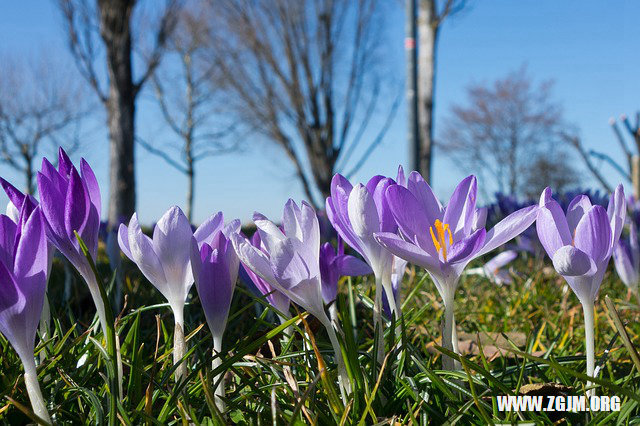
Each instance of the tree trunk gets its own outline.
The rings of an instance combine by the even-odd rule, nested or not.
[[[107,52],[107,65],[109,80],[109,96],[107,100],[107,107],[110,147],[110,186],[108,219],[110,226],[114,226],[122,220],[129,217],[134,213],[136,201],[134,159],[135,146],[134,142],[135,104],[136,92],[133,82],[131,53],[132,49],[130,26],[131,13],[135,2],[128,0],[98,0],[100,12],[100,30]]]
[[[194,172],[193,161],[188,161],[187,166],[187,176],[188,180],[187,197],[187,210],[186,214],[188,219],[190,223],[193,223],[193,215],[194,193]]]
[[[418,69],[419,81],[418,94],[420,101],[418,113],[420,118],[420,125],[422,129],[420,144],[420,152],[418,170],[427,182],[431,183],[431,168],[433,145],[433,117],[434,91],[436,75],[436,49],[438,38],[438,26],[436,20],[435,0],[420,0],[420,9],[418,13],[418,31],[420,39],[418,46],[419,51],[418,62]]]
[[[420,0],[418,23],[419,27],[419,55],[418,62],[419,88],[418,92],[419,100],[419,120],[421,128],[421,133],[419,151],[419,163],[417,169],[429,184],[431,180],[433,137],[433,123],[434,93],[436,70],[436,51],[438,31],[438,26],[436,21],[435,0]]]
[[[34,195],[35,190],[33,182],[34,173],[33,170],[33,159],[30,155],[25,155],[24,158],[26,164],[25,168],[26,188],[26,193],[30,195]],[[20,208],[20,205],[15,207]]]
[[[418,170],[420,162],[420,132],[419,111],[417,61],[418,63],[417,36],[417,25],[416,21],[417,9],[417,0],[407,0],[406,13],[407,15],[405,33],[405,45],[407,64],[407,76],[406,95],[408,114],[408,137],[410,156],[410,170]]]

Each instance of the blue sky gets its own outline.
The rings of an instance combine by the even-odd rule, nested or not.
[[[631,0],[621,1],[494,0],[488,1],[470,0],[468,8],[445,23],[440,36],[436,93],[436,133],[451,104],[464,101],[464,88],[471,83],[490,82],[526,64],[530,75],[538,80],[555,79],[554,96],[564,107],[565,117],[579,127],[586,146],[608,153],[620,161],[622,156],[608,124],[609,117],[635,113],[640,107],[637,97],[640,92],[640,58],[637,53],[640,30],[634,18],[640,15],[640,3]],[[277,148],[261,143],[240,153],[205,160],[201,163],[196,185],[195,221],[199,223],[215,211],[222,210],[228,218],[238,217],[247,222],[255,209],[273,218],[280,218],[282,207],[287,198],[304,199],[303,192],[294,177],[293,169]],[[0,53],[35,55],[45,49],[69,64],[69,72],[75,72],[66,48],[61,21],[53,1],[25,0],[18,2],[4,2],[0,7]],[[138,149],[137,168],[138,210],[142,223],[151,223],[173,204],[184,206],[186,179],[160,159]],[[399,164],[407,165],[406,126],[406,110],[403,103],[385,140],[353,180],[363,181],[375,174],[394,175]],[[404,35],[403,1],[393,0],[398,6],[390,11],[388,17],[392,23],[385,52],[384,70],[397,78],[403,78],[405,73],[403,41]],[[83,154],[96,171],[106,206],[108,191],[108,156],[106,131],[103,126],[90,125]],[[436,150],[434,188],[441,198],[446,198],[464,173]],[[152,117],[153,106],[145,95],[139,104],[138,129],[141,135],[157,131],[157,123]],[[0,174],[22,187],[22,182],[6,165],[0,165]],[[604,165],[604,175],[613,183],[621,179]],[[596,186],[590,176],[585,174],[586,185]],[[2,194],[0,203],[7,203]],[[104,119],[100,113],[95,120]]]

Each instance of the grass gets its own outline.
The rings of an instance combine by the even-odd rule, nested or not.
[[[464,276],[456,294],[456,318],[462,352],[460,371],[441,371],[440,325],[445,310],[432,282],[422,271],[410,268],[403,285],[403,317],[399,323],[400,335],[395,335],[396,323],[388,323],[382,333],[371,328],[372,277],[342,281],[338,304],[343,332],[341,343],[353,389],[352,396],[343,404],[337,384],[337,372],[326,333],[316,320],[302,312],[281,327],[264,301],[254,297],[238,284],[224,340],[225,357],[215,373],[211,371],[212,341],[194,288],[185,313],[189,380],[177,386],[172,379],[172,317],[167,304],[131,263],[125,263],[126,308],[116,317],[116,329],[120,339],[124,374],[124,398],[117,403],[117,424],[167,424],[318,425],[427,424],[482,424],[519,422],[585,424],[640,424],[640,372],[631,355],[640,340],[640,309],[612,270],[606,274],[596,308],[596,361],[601,373],[595,383],[597,395],[619,395],[622,400],[620,412],[568,413],[498,412],[494,395],[515,395],[539,383],[545,393],[555,391],[546,383],[560,383],[569,394],[584,395],[587,380],[583,350],[584,330],[580,303],[560,277],[542,263],[529,259],[517,261],[513,285],[498,287],[480,276]],[[47,354],[37,369],[48,408],[58,424],[107,424],[110,413],[110,385],[106,375],[104,341],[86,285],[76,276],[70,301],[63,301],[64,271],[56,260],[50,281],[49,294],[53,316],[53,336],[36,347]],[[11,425],[28,423],[30,411],[19,360],[7,341],[0,336],[0,422]],[[227,413],[218,413],[214,402],[212,378],[224,370],[227,383]],[[385,338],[387,353],[383,360],[373,359],[375,339]],[[97,265],[103,276],[111,275],[103,255]],[[619,315],[619,321],[604,301],[607,294]],[[294,332],[288,339],[283,332],[290,324]]]

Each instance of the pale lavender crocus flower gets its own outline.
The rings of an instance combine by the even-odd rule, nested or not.
[[[86,245],[90,256],[96,261],[97,255],[101,204],[100,191],[96,177],[88,163],[84,159],[80,159],[80,173],[75,167],[63,149],[59,148],[58,170],[45,158],[42,163],[42,167],[37,176],[38,187],[41,208],[46,221],[47,235],[49,240],[69,261],[76,268],[87,284],[96,308],[103,332],[107,330],[105,310],[96,277],[87,259],[81,249],[74,232],[78,233]]]
[[[11,344],[21,360],[25,371],[24,378],[27,391],[34,413],[48,424],[52,424],[39,386],[34,355],[36,333],[43,309],[46,290],[49,252],[44,221],[40,207],[34,207],[25,199],[20,209],[17,225],[9,216],[0,215],[0,331]]]
[[[640,247],[638,239],[636,223],[630,220],[629,236],[629,240],[627,241],[621,237],[618,242],[614,247],[613,256],[615,268],[620,278],[623,282],[634,294],[640,303],[639,282],[640,284]]]
[[[196,238],[192,238],[191,265],[196,286],[209,328],[212,334],[214,355],[212,366],[213,370],[222,364],[222,339],[226,326],[229,312],[238,274],[239,261],[228,235],[239,232],[240,222],[236,220],[223,230],[217,230],[209,242],[202,242],[199,248]],[[221,412],[225,412],[225,405],[223,400],[225,393],[224,372],[214,378],[215,388],[215,401],[218,408]]]
[[[322,288],[322,296],[325,304],[329,305],[329,309],[331,320],[337,324],[337,308],[334,302],[337,297],[339,279],[344,276],[359,276],[371,274],[372,270],[366,263],[355,257],[344,253],[344,245],[339,238],[337,252],[331,244],[327,242],[321,246],[319,262]]]
[[[387,204],[387,200],[384,196],[386,189],[397,183],[392,179],[381,176],[375,176],[368,181],[366,185],[358,184],[354,187],[343,175],[337,174],[333,177],[331,184],[331,195],[326,200],[326,209],[328,218],[342,239],[352,248],[360,254],[371,268],[375,278],[375,294],[373,310],[374,326],[383,331],[382,314],[382,297],[386,295],[393,314],[398,315],[395,311],[397,306],[395,302],[391,279],[393,264],[393,254],[378,243],[373,236],[375,232],[396,233],[398,228]],[[381,362],[384,357],[384,340],[380,338],[377,350],[377,359]],[[402,168],[398,170],[398,181],[404,183],[404,174]]]
[[[565,214],[560,206],[552,197],[551,190],[547,187],[541,195],[536,228],[541,243],[551,259],[557,272],[563,276],[578,298],[583,308],[585,324],[585,338],[587,365],[587,375],[593,377],[595,367],[594,316],[594,304],[611,256],[621,234],[626,214],[626,204],[622,184],[618,186],[610,198],[607,210],[598,205],[592,205],[588,197],[584,195],[577,196],[570,203]],[[594,394],[592,389],[589,393]]]
[[[320,235],[318,219],[313,208],[304,201],[300,208],[291,198],[285,205],[282,222],[283,230],[258,212],[253,215],[265,252],[253,245],[245,238],[237,234],[231,235],[232,242],[241,261],[258,276],[283,293],[318,319],[326,329],[333,347],[338,368],[340,386],[344,396],[344,391],[350,392],[350,386],[336,332],[324,309],[322,295],[319,260],[320,248]]]
[[[399,185],[392,185],[386,191],[385,195],[391,212],[399,228],[399,234],[387,232],[376,233],[376,239],[393,254],[426,269],[432,278],[445,303],[445,321],[443,345],[446,349],[457,352],[457,341],[453,342],[455,322],[453,309],[454,297],[462,272],[472,260],[493,250],[527,229],[535,220],[538,206],[531,206],[517,211],[508,216],[487,232],[484,227],[486,216],[486,210],[476,208],[477,184],[475,176],[470,176],[461,181],[454,191],[446,207],[442,206],[427,183],[419,173],[413,171],[408,178],[407,188]],[[443,361],[445,369],[454,369],[454,363],[451,358],[444,356]]]

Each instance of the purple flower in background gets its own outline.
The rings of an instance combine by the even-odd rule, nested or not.
[[[638,297],[639,295],[640,269],[640,247],[637,232],[637,226],[633,220],[630,220],[629,241],[620,238],[614,248],[613,254],[614,264],[619,277],[628,288]]]
[[[203,242],[199,249],[196,239],[192,239],[191,260],[191,265],[195,282],[208,325],[213,337],[214,350],[213,369],[217,368],[222,362],[220,355],[222,351],[222,338],[227,322],[230,307],[239,269],[239,261],[231,242],[223,232],[239,232],[239,220],[224,231],[219,229],[208,242]],[[215,387],[216,404],[221,412],[225,412],[225,406],[223,400],[225,393],[224,376]],[[214,383],[218,380],[217,376]]]
[[[594,350],[594,304],[605,272],[614,248],[620,237],[626,214],[626,205],[622,185],[618,185],[611,197],[606,211],[601,205],[592,205],[588,197],[584,195],[577,196],[569,204],[565,214],[562,208],[552,197],[551,190],[547,187],[541,195],[536,229],[541,242],[552,261],[557,272],[563,276],[578,298],[583,307],[585,322],[587,365],[587,375],[593,376],[595,363]]]
[[[280,312],[279,317],[281,322],[284,322],[290,318],[289,311],[290,301],[289,297],[282,292],[275,288],[267,281],[262,278],[249,267],[243,263],[242,265],[243,269],[257,289],[276,310]],[[250,239],[250,244],[258,250],[266,254],[268,253],[267,250],[260,237],[260,233],[256,231]]]
[[[50,425],[51,422],[38,382],[34,354],[36,333],[44,305],[48,270],[49,248],[47,241],[45,226],[40,207],[34,207],[30,199],[25,197],[20,207],[17,224],[8,216],[0,215],[0,331],[12,345],[21,360],[25,370],[25,382],[33,411]]]
[[[264,251],[250,243],[246,238],[237,234],[231,234],[232,242],[241,261],[258,276],[312,314],[325,326],[332,344],[338,366],[341,389],[349,391],[350,387],[336,332],[324,310],[322,296],[319,260],[320,250],[320,236],[318,219],[313,208],[304,201],[300,208],[291,198],[285,205],[282,222],[283,230],[258,212],[253,215]]]
[[[442,207],[428,184],[418,172],[412,172],[409,177],[407,187],[392,185],[386,191],[389,208],[399,227],[400,235],[389,232],[376,233],[376,239],[393,254],[426,269],[432,278],[445,303],[445,335],[443,339],[444,345],[448,350],[457,350],[457,345],[453,341],[453,329],[454,325],[453,302],[456,288],[463,270],[470,261],[493,250],[527,229],[535,220],[538,206],[531,206],[517,211],[508,216],[487,232],[484,228],[486,217],[486,210],[476,208],[477,182],[474,176],[467,177],[457,186],[446,207]],[[445,356],[446,368],[453,369],[453,361]]]
[[[505,266],[514,260],[517,256],[518,252],[511,250],[506,250],[493,257],[486,264],[479,268],[475,268],[467,270],[466,273],[471,274],[481,275],[487,278],[493,283],[498,285],[509,284],[513,281],[509,271],[502,269]]]
[[[341,240],[339,240],[337,254],[331,243],[325,243],[321,246],[320,253],[320,271],[322,287],[322,296],[325,303],[329,304],[335,300],[337,296],[338,286],[339,279],[343,276],[357,276],[366,275],[372,273],[371,267],[356,257],[344,254],[344,246]]]
[[[103,331],[107,330],[104,308],[96,278],[87,259],[82,252],[73,231],[78,233],[86,245],[92,258],[96,259],[97,254],[101,204],[100,192],[96,178],[90,166],[83,158],[80,162],[80,174],[62,148],[59,148],[58,170],[45,158],[42,163],[42,167],[37,177],[41,208],[46,221],[48,239],[71,263],[79,272],[87,284],[96,307]]]

